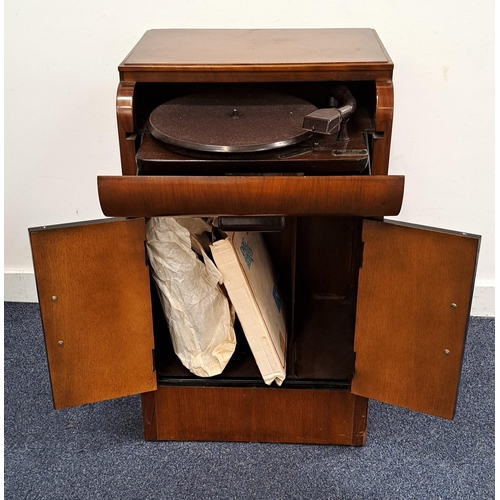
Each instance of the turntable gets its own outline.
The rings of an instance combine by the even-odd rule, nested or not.
[[[298,30],[149,30],[119,66],[117,109],[122,175],[98,177],[98,191],[103,214],[117,219],[30,229],[31,241],[55,407],[60,408],[141,393],[145,439],[152,440],[220,440],[363,445],[366,439],[368,397],[449,419],[454,413],[480,237],[384,220],[385,216],[397,215],[402,205],[404,177],[388,175],[393,109],[392,62],[374,30],[368,29]],[[216,216],[228,230],[263,231],[287,308],[287,377],[280,388],[264,385],[240,328],[237,349],[223,373],[207,380],[190,374],[175,357],[155,289],[151,286],[144,245],[147,216]]]
[[[154,109],[150,114],[136,158],[140,173],[186,174],[209,173],[214,174],[259,173],[307,173],[311,175],[369,172],[369,160],[366,131],[370,129],[371,122],[363,108],[348,122],[357,104],[346,86],[332,85],[330,91],[325,94],[325,107],[319,109],[309,101],[295,95],[276,92],[267,87],[236,85],[222,85],[213,90],[190,94],[172,99]]]

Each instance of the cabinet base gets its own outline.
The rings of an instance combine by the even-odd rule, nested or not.
[[[142,406],[145,440],[272,442],[287,443],[349,445],[361,446],[365,444],[368,399],[351,394],[349,390],[329,389],[300,389],[213,387],[160,387],[155,391],[142,394]]]

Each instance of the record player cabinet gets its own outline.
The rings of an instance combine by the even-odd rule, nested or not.
[[[98,178],[99,195],[104,215],[123,218],[30,229],[30,235],[55,407],[60,408],[141,393],[145,438],[149,440],[216,440],[363,445],[366,438],[368,397],[446,418],[453,418],[480,238],[476,236],[385,221],[382,217],[399,213],[403,195],[403,177],[387,175],[393,111],[392,62],[373,29],[344,29],[340,30],[154,30],[147,32],[121,65],[117,101],[118,129],[123,176]],[[288,312],[287,378],[282,387],[264,385],[240,330],[237,351],[221,376],[205,380],[189,374],[175,357],[155,291],[150,281],[145,252],[145,218],[158,215],[205,216],[286,217],[284,230],[265,234],[279,276]],[[226,173],[212,173],[202,160],[192,169],[188,160],[171,163],[176,171],[139,172],[136,159],[144,137],[144,121],[155,106],[174,96],[210,85],[271,85],[309,97],[319,93],[334,81],[351,85],[363,120],[363,137],[369,164],[362,172],[314,171],[319,164],[313,158],[299,168],[273,165],[266,173],[257,160],[246,162],[243,171],[233,164]],[[360,146],[353,149],[351,140],[342,142],[330,156],[349,156],[355,165]]]

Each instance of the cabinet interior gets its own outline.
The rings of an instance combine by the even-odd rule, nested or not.
[[[376,101],[375,83],[372,79],[364,81],[314,81],[264,82],[227,83],[187,82],[159,82],[155,83],[147,82],[137,82],[134,91],[134,114],[135,130],[141,130],[150,114],[156,107],[169,100],[193,93],[205,91],[220,90],[225,88],[229,91],[248,88],[256,90],[279,92],[296,96],[304,99],[319,107],[326,107],[333,86],[342,84],[347,86],[355,99],[357,104],[357,110],[365,109],[370,117],[374,116]]]
[[[339,82],[324,81],[320,82],[223,83],[137,83],[134,90],[134,121],[137,173],[141,175],[229,175],[284,174],[307,175],[348,175],[369,173],[369,152],[371,148],[371,137],[369,133],[374,128],[376,92],[373,81]],[[334,87],[345,84],[356,101],[356,110],[346,123],[347,140],[337,140],[337,135],[318,135],[295,145],[272,151],[260,151],[247,154],[209,153],[188,150],[166,144],[154,138],[148,133],[147,121],[150,114],[156,107],[172,99],[194,93],[216,91],[224,93],[245,92],[244,88],[290,95],[309,101],[319,109],[330,106]],[[269,120],[263,117],[262,126],[269,126]]]
[[[287,377],[282,387],[305,386],[349,387],[354,370],[354,353],[353,349],[356,305],[356,295],[361,243],[361,219],[353,217],[287,217],[282,232],[263,233],[278,277],[282,296],[286,305],[288,334],[287,349]],[[222,374],[211,378],[202,378],[189,373],[174,353],[167,325],[153,281],[151,287],[155,344],[155,364],[159,385],[176,385],[180,384],[218,386],[264,385],[253,356],[238,321],[235,326],[237,339],[236,350]]]
[[[375,121],[376,93],[374,81],[311,81],[306,82],[226,83],[136,83],[134,91],[134,128],[137,132],[136,142],[138,175],[208,175],[257,174],[336,175],[370,174],[371,141],[369,131],[373,130]],[[354,337],[357,284],[361,243],[361,219],[354,217],[287,217],[284,229],[280,232],[263,233],[278,276],[282,295],[287,306],[288,339],[287,344],[287,377],[283,386],[349,387],[354,370]],[[297,155],[294,150],[287,159],[270,157],[264,152],[258,159],[239,156],[188,157],[152,138],[147,131],[147,118],[156,107],[171,99],[192,93],[224,88],[233,91],[238,86],[242,91],[245,86],[295,95],[309,101],[319,108],[327,106],[334,85],[345,84],[356,101],[357,109],[348,122],[349,142],[326,137],[325,147]],[[155,286],[151,285],[152,294],[156,371],[159,385],[200,385],[217,386],[264,385],[238,320],[235,325],[237,340],[236,350],[221,376],[204,379],[191,374],[181,363],[174,352]]]

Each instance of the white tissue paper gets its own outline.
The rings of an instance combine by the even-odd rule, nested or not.
[[[146,225],[148,256],[162,305],[169,327],[174,350],[185,367],[194,374],[203,377],[210,377],[221,373],[235,350],[236,342],[234,327],[234,312],[221,288],[222,276],[203,248],[209,248],[209,240],[204,231],[212,231],[212,226],[200,218],[188,218],[156,217],[149,219]]]

